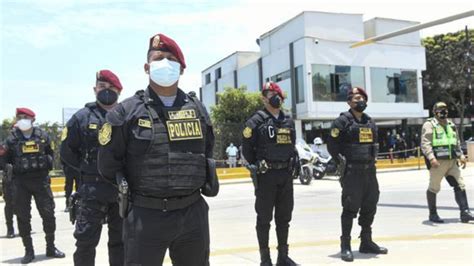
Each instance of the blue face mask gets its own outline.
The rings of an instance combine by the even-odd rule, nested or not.
[[[151,80],[160,86],[165,87],[169,87],[176,83],[179,79],[180,73],[180,64],[177,62],[171,61],[165,58],[158,61],[154,61],[150,63],[150,76]]]

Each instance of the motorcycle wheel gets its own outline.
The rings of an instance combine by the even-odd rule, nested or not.
[[[313,176],[314,178],[320,180],[318,179],[322,179],[325,175],[325,172],[322,172],[314,170],[313,172]]]
[[[312,177],[309,169],[306,168],[305,167],[299,177],[301,184],[305,185],[309,185],[311,183],[312,179]]]

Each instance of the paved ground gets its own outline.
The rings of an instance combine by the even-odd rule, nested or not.
[[[474,265],[474,223],[466,224],[459,223],[459,212],[456,206],[453,193],[447,182],[443,182],[438,202],[440,216],[446,220],[446,224],[436,225],[427,221],[427,212],[425,193],[428,182],[428,174],[426,170],[398,170],[382,172],[378,174],[381,193],[378,211],[374,226],[374,236],[376,241],[389,249],[389,254],[377,256],[359,254],[357,251],[359,227],[355,225],[353,231],[353,247],[355,258],[354,265],[410,264],[423,265]],[[340,187],[337,181],[331,178],[315,181],[309,186],[304,186],[295,181],[295,208],[290,229],[290,256],[301,265],[346,264],[339,259],[339,245]],[[226,182],[221,187],[221,192],[217,198],[208,199],[210,207],[211,239],[211,265],[258,265],[259,261],[255,228],[254,198],[251,183],[240,180]],[[34,265],[73,265],[72,256],[74,249],[73,226],[69,223],[67,214],[63,212],[65,199],[59,195],[56,199],[57,234],[57,246],[68,255],[65,259],[46,259],[44,255],[45,246],[40,217],[35,209],[33,213],[33,237],[37,258]],[[24,253],[20,238],[8,239],[1,237],[0,265],[17,265]],[[472,165],[463,171],[468,191],[469,201],[474,207],[474,166]],[[104,231],[97,252],[96,265],[107,265],[106,229]],[[272,226],[271,239],[274,262],[276,258],[274,225]],[[5,226],[0,226],[0,235],[4,236],[6,232]],[[0,219],[0,224],[4,224],[3,215]],[[165,262],[170,265],[169,258]]]

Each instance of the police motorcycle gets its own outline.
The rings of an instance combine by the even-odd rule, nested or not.
[[[318,156],[311,148],[303,139],[297,139],[296,142],[295,147],[298,153],[300,168],[300,172],[298,176],[299,179],[302,185],[309,185],[313,179],[314,171],[314,163],[318,160]]]
[[[313,178],[317,179],[321,179],[327,174],[333,174],[337,175],[337,166],[331,155],[327,154],[324,154],[322,149],[320,147],[323,143],[321,138],[317,137],[313,140],[314,145],[313,152],[315,152],[317,156],[317,158],[314,163]]]

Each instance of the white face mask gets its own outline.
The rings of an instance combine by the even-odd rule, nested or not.
[[[16,124],[18,128],[22,131],[29,131],[27,130],[31,129],[32,125],[32,121],[28,119],[20,119]]]
[[[159,85],[163,87],[168,87],[174,84],[179,80],[180,72],[180,65],[178,62],[170,61],[165,58],[159,61],[154,61],[150,63],[150,77],[152,81]]]

